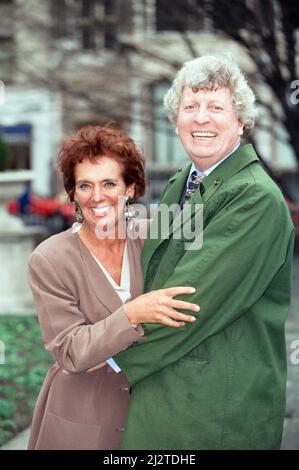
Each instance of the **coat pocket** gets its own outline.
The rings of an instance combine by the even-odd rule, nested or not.
[[[101,426],[73,422],[49,412],[48,412],[43,423],[41,430],[35,449],[38,450],[97,450],[101,448]]]
[[[186,363],[202,365],[208,364],[210,361],[210,357],[209,350],[206,344],[207,343],[202,343],[180,359],[181,363]]]

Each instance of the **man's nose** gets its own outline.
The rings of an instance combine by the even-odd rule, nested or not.
[[[209,116],[208,109],[204,107],[201,107],[195,112],[194,119],[197,123],[203,124],[201,123],[209,122]]]

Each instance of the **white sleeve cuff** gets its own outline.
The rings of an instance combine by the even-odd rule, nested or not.
[[[113,358],[110,358],[106,361],[109,366],[117,373],[121,372],[121,370],[117,364],[114,360]]]

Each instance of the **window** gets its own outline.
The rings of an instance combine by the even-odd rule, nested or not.
[[[211,10],[212,0],[176,0],[175,2],[171,2],[168,0],[156,0],[156,31],[175,31],[179,32],[190,31],[198,31],[207,27],[207,13]]]
[[[67,9],[66,0],[62,0],[58,1],[56,0],[52,0],[51,3],[51,12],[52,24],[53,36],[56,38],[60,38],[64,37],[67,33]]]
[[[13,35],[14,23],[14,10],[15,12],[13,1],[5,0],[0,0],[0,36],[4,36],[4,37]]]
[[[12,37],[0,37],[0,80],[6,84],[12,81],[13,76],[14,60],[14,42]]]
[[[251,20],[247,8],[248,1],[244,0],[231,0],[230,3],[229,10],[225,2],[218,2],[217,7],[213,8],[212,14],[213,16],[213,23],[214,29],[223,32],[228,32],[231,36],[234,32],[238,32],[241,28],[250,30],[253,28],[249,25]],[[269,9],[269,7],[268,3],[263,4],[263,2],[258,1],[259,6],[262,5]],[[255,8],[257,12],[257,17],[259,14],[257,10],[258,5],[252,8]],[[268,14],[271,14],[270,10],[269,10]]]
[[[157,31],[179,31],[188,29],[187,26],[187,16],[181,13],[185,11],[185,9],[187,2],[186,0],[177,0],[174,2],[170,2],[167,0],[156,0],[156,27]],[[180,12],[180,14],[177,13]]]
[[[117,32],[118,12],[117,8],[119,4],[119,0],[77,0],[77,5],[79,8],[77,19],[77,23],[78,31],[81,36],[81,41],[82,49],[87,50],[93,50],[101,48],[112,49],[117,45]]]
[[[79,35],[81,46],[83,50],[94,50],[103,48],[108,49],[113,49],[117,43],[117,34],[118,12],[119,0],[73,0],[74,4],[75,19],[77,34]]]
[[[30,169],[31,167],[30,149],[31,145],[31,124],[20,124],[8,126],[0,126],[0,134],[5,141],[9,146],[13,157],[12,161],[10,165],[10,169]]]
[[[116,1],[110,0],[104,0],[104,15],[105,19],[104,26],[104,47],[107,49],[113,49],[117,44],[117,30]]]
[[[14,29],[14,14],[13,2],[8,0],[0,0],[0,80],[6,83],[11,82],[13,77],[14,55],[15,52],[14,47],[14,39],[13,35]]]
[[[175,132],[175,128],[168,118],[163,103],[163,98],[169,87],[168,82],[159,82],[153,85],[152,90],[153,114],[153,125],[154,123],[153,132],[153,162],[155,166],[167,168],[174,170],[178,167],[187,162],[186,152]]]
[[[81,31],[82,43],[82,48],[86,50],[87,49],[95,49],[96,25],[96,17],[95,12],[96,0],[83,0],[81,3],[81,14],[78,20],[78,26]]]
[[[103,48],[110,49],[116,48],[117,40],[119,13],[121,4],[120,0],[64,0],[60,1],[52,0],[51,8],[51,12],[53,20],[53,33],[55,38],[75,38],[79,40],[80,46],[83,50],[94,50]]]

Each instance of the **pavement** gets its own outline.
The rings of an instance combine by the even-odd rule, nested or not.
[[[299,254],[294,257],[294,272],[293,295],[290,311],[286,326],[286,337],[287,345],[288,367],[287,398],[286,411],[284,425],[284,430],[281,450],[299,450]],[[28,428],[22,432],[6,444],[2,446],[0,450],[26,450],[29,436],[30,428]],[[296,340],[298,343],[294,344]]]
[[[0,450],[26,450],[29,438],[30,428],[27,428],[16,436],[11,440],[3,446],[2,446]]]
[[[292,302],[288,319],[286,326],[286,334],[288,358],[288,370],[287,393],[287,400],[283,439],[281,448],[284,450],[299,450],[299,252],[294,259],[293,292]],[[297,344],[293,343],[297,340]]]

